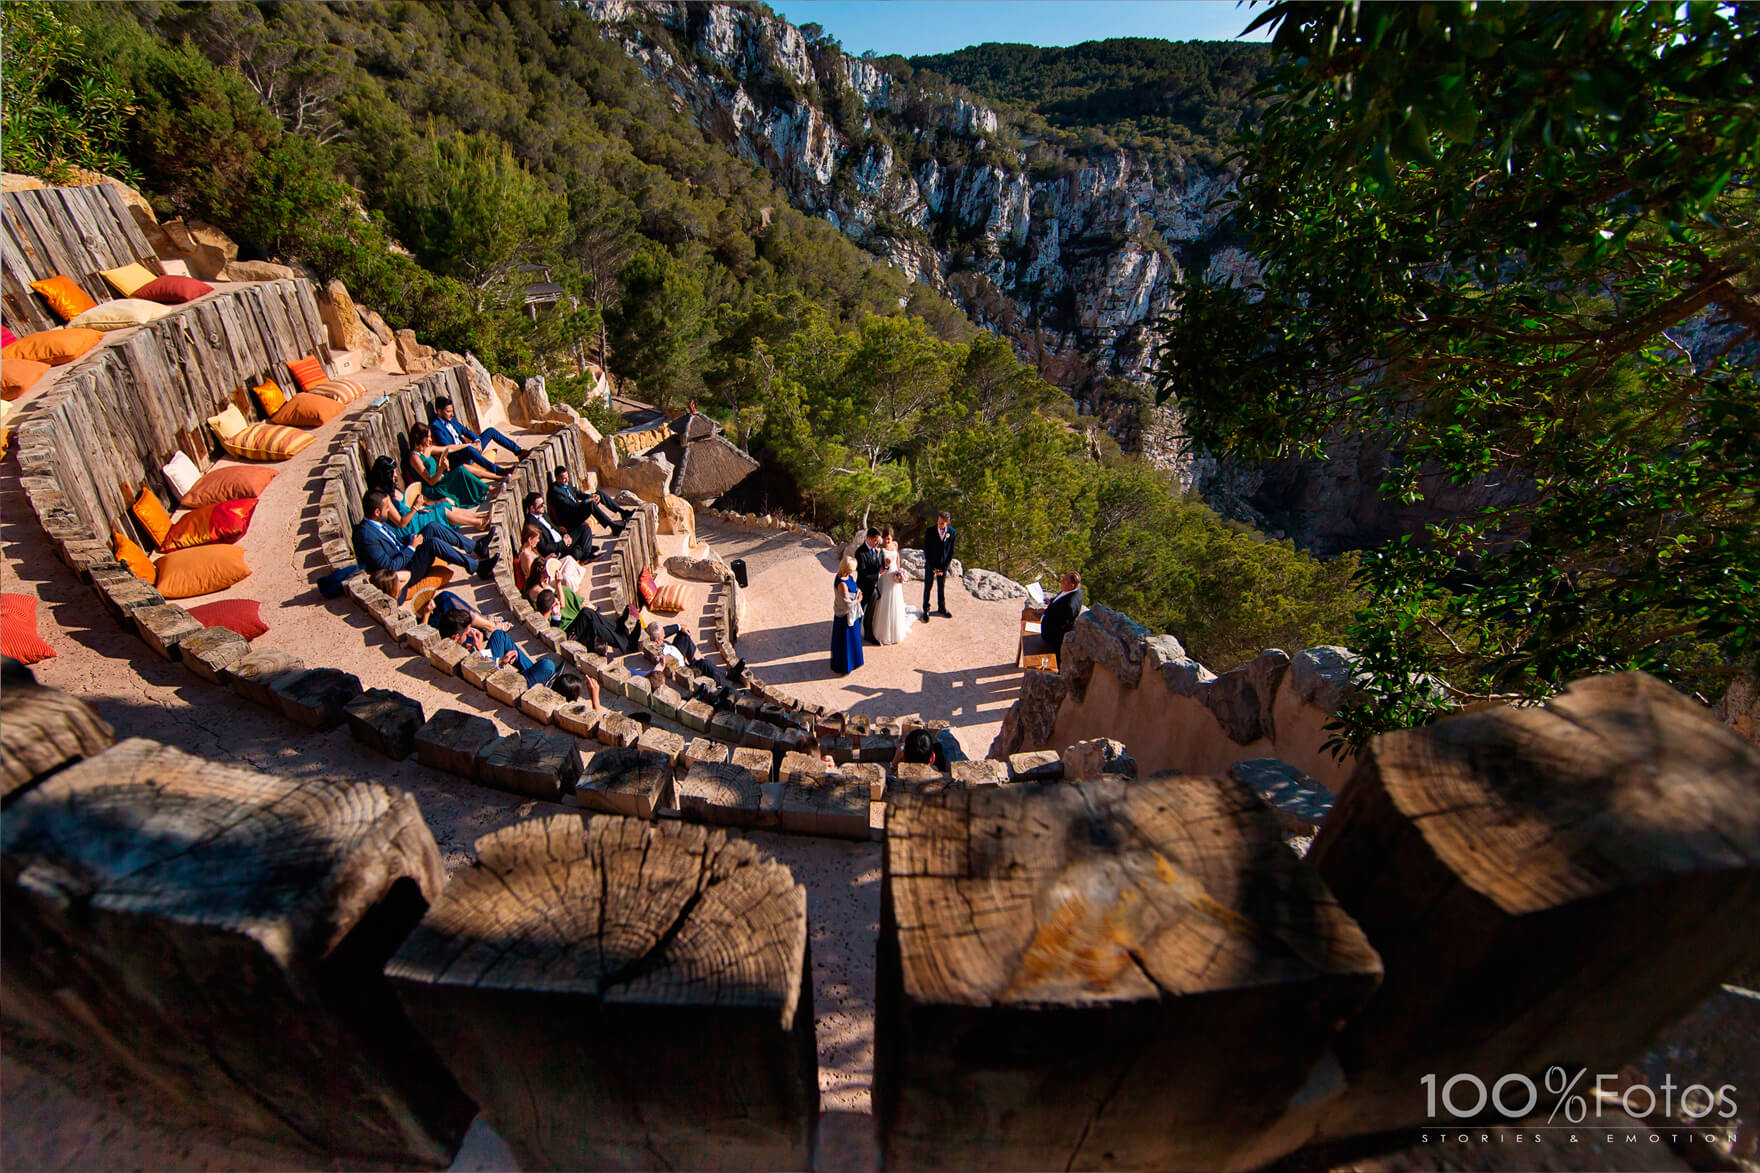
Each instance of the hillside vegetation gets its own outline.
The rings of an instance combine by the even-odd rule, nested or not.
[[[770,501],[842,533],[864,520],[898,522],[913,539],[925,511],[950,507],[965,534],[964,559],[1021,578],[1081,568],[1096,602],[1120,604],[1221,668],[1269,643],[1297,646],[1336,637],[1351,610],[1348,564],[1325,565],[1217,518],[1088,427],[1065,398],[947,301],[856,247],[829,225],[795,210],[768,176],[711,141],[577,7],[534,0],[487,3],[38,3],[3,6],[5,166],[55,177],[74,165],[104,168],[138,184],[162,214],[208,219],[236,237],[247,255],[274,256],[346,283],[357,299],[439,347],[477,353],[494,369],[516,376],[545,372],[555,394],[578,393],[581,358],[600,356],[642,396],[676,410],[695,397],[766,462]],[[577,300],[532,322],[520,311],[520,266],[540,264]]]

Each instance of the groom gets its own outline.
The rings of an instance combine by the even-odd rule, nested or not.
[[[937,524],[924,535],[923,544],[925,561],[923,610],[925,623],[930,617],[931,588],[938,588],[939,613],[944,617],[952,618],[947,608],[945,595],[946,579],[953,559],[956,533],[950,522],[950,516],[945,510],[937,514]]]
[[[881,548],[880,531],[875,528],[869,528],[863,545],[856,551],[857,583],[862,598],[864,638],[866,643],[877,644],[874,627],[880,576],[884,568],[885,558]]]

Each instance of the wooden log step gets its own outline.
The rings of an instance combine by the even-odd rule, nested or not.
[[[467,778],[474,778],[475,763],[481,750],[500,736],[494,723],[487,718],[450,709],[435,712],[415,734],[415,751],[420,764]]]
[[[672,761],[665,754],[637,746],[605,748],[593,754],[576,788],[577,803],[583,809],[647,819],[658,809],[675,807]]]
[[[678,806],[683,818],[713,825],[753,827],[760,825],[763,795],[761,782],[748,768],[728,762],[697,761],[674,783]]]
[[[638,739],[637,745],[641,748],[664,754],[676,766],[686,747],[686,742],[680,735],[656,726],[650,726]]]
[[[226,684],[225,672],[232,664],[250,650],[248,642],[234,630],[223,627],[208,627],[185,638],[179,642],[179,656],[186,668],[199,677],[215,684]]]
[[[272,686],[280,676],[301,672],[304,668],[303,660],[289,653],[270,648],[256,648],[235,659],[226,669],[227,680],[235,693],[264,707],[279,709],[279,704]]]
[[[347,701],[343,707],[344,718],[354,738],[392,760],[404,760],[414,751],[416,734],[425,722],[420,702],[394,691],[376,688],[367,690]]]
[[[1641,672],[1582,679],[1541,707],[1491,709],[1374,739],[1322,826],[1308,857],[1383,955],[1388,976],[1373,1000],[1346,1025],[1340,1051],[1351,1086],[1318,1125],[1322,1137],[1377,1131],[1424,1119],[1424,1072],[1473,1073],[1490,1080],[1568,1060],[1571,1070],[1616,1071],[1756,954],[1760,913],[1760,752],[1689,699]]]
[[[309,728],[325,730],[342,723],[346,704],[361,694],[361,686],[357,676],[332,668],[315,668],[281,675],[270,684],[279,709],[287,718]]]
[[[601,743],[610,747],[626,747],[635,745],[647,727],[623,714],[607,710],[600,719],[594,732],[595,738]]]
[[[691,740],[678,760],[678,769],[682,772],[687,772],[695,765],[699,763],[720,764],[728,761],[729,747],[706,737],[698,737]]]
[[[10,802],[15,793],[66,766],[101,752],[115,742],[114,731],[88,704],[68,694],[38,684],[29,669],[15,661],[7,661],[0,685],[0,800]]]
[[[500,738],[484,746],[478,753],[475,774],[485,784],[548,801],[558,801],[575,787],[582,774],[582,759],[575,737],[564,732],[548,730],[523,730]]]
[[[551,718],[556,727],[578,738],[593,738],[604,715],[604,711],[595,707],[588,699],[562,703],[556,708]]]
[[[1274,820],[1247,788],[1230,779],[1166,778],[1020,785],[902,796],[888,808],[877,982],[876,1110],[885,1167],[916,1169],[1222,1169],[1243,1167],[1239,1152],[1274,1121],[1328,1052],[1337,1023],[1368,998],[1381,972],[1376,953],[1306,864],[1283,846]]]
[[[992,786],[1005,784],[1009,781],[1006,763],[987,759],[954,761],[950,767],[951,776],[966,787]]]
[[[780,826],[785,830],[803,834],[866,840],[870,837],[870,783],[840,776],[828,775],[816,778],[797,778],[780,782],[776,810]]]
[[[312,1152],[314,1165],[338,1160],[439,1168],[452,1161],[474,1109],[423,1039],[411,1028],[379,970],[446,881],[440,855],[412,797],[376,785],[278,778],[212,763],[136,738],[70,767],[18,796],[0,827],[4,855],[5,983],[14,1020],[72,1052],[81,1064],[115,1064],[164,1093],[169,1115]]]
[[[459,873],[386,968],[414,1021],[427,1026],[454,1071],[524,1169],[806,1169],[811,1163],[819,1105],[804,892],[785,867],[746,842],[692,824],[560,815],[507,827],[476,842],[477,863]]]

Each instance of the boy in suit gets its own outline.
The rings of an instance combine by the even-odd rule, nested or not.
[[[946,576],[954,556],[956,533],[950,522],[950,516],[945,510],[937,514],[937,524],[926,533],[923,540],[925,567],[923,609],[925,623],[931,615],[930,602],[932,587],[937,590],[940,616],[952,618],[945,601]]]

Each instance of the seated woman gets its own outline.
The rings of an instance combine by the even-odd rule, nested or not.
[[[397,602],[401,603],[405,592],[411,580],[411,573],[408,569],[394,570],[383,568],[369,573],[369,582]]]
[[[516,583],[522,591],[528,593],[537,588],[556,588],[562,584],[584,597],[588,573],[586,567],[570,556],[545,556],[538,549],[543,537],[542,529],[528,521],[521,530],[521,544],[515,559],[514,574]]]
[[[461,612],[466,616],[470,627],[489,635],[499,631],[508,631],[511,625],[503,620],[486,616],[456,594],[448,590],[439,590],[425,598],[412,596],[411,603],[418,622],[433,624],[435,616],[450,611]]]
[[[539,613],[545,615],[552,625],[567,628],[586,606],[584,599],[564,584],[558,584],[554,587],[547,586],[540,582],[533,585],[527,592],[527,598]]]
[[[435,443],[430,426],[416,422],[409,430],[410,455],[408,474],[423,484],[425,497],[443,498],[458,506],[473,507],[483,504],[488,495],[487,481],[499,480],[494,474],[478,474],[463,465],[445,473],[442,449]]]

